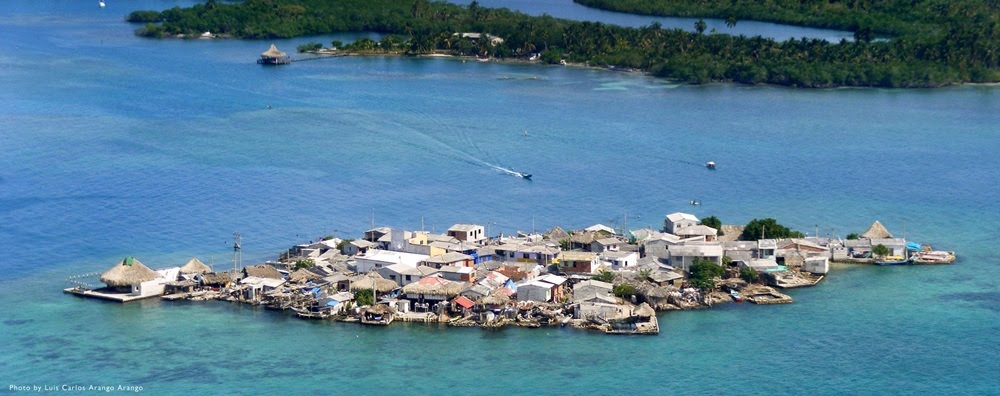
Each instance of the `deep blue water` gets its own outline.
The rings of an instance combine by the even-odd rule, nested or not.
[[[345,58],[263,69],[252,61],[270,42],[141,40],[121,18],[133,9],[166,8],[190,1],[111,1],[103,11],[89,1],[0,1],[0,189],[0,378],[2,390],[10,384],[139,384],[152,394],[255,393],[610,393],[873,394],[1000,394],[1000,289],[994,245],[999,238],[1000,90],[994,87],[960,87],[930,90],[805,90],[727,85],[687,86],[637,75],[561,67],[468,63],[443,59]],[[707,311],[660,314],[662,333],[656,337],[611,337],[558,329],[485,331],[402,325],[384,329],[299,321],[282,314],[219,303],[165,303],[109,304],[63,296],[66,276],[104,270],[124,255],[134,255],[155,268],[181,264],[192,255],[225,267],[230,233],[241,230],[248,259],[268,259],[289,245],[330,233],[352,237],[370,225],[372,212],[378,225],[442,230],[457,221],[490,224],[492,232],[586,226],[595,223],[659,226],[665,213],[681,210],[718,217],[730,224],[768,215],[811,234],[861,232],[875,218],[911,239],[960,252],[954,266],[893,268],[837,267],[820,287],[792,291],[796,304],[766,307],[746,304]],[[534,173],[533,183],[502,175],[496,165]],[[287,51],[316,37],[275,42]],[[708,173],[700,164],[717,161],[720,170]]]

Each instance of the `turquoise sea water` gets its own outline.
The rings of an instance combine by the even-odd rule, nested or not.
[[[136,38],[121,18],[131,9],[166,8],[190,1],[110,1],[106,10],[84,1],[0,1],[0,199],[0,392],[12,385],[140,385],[151,394],[499,393],[1000,394],[1000,282],[995,247],[999,238],[1000,90],[994,87],[961,87],[931,90],[803,90],[725,85],[687,86],[637,75],[558,67],[469,63],[443,59],[355,58],[305,62],[279,68],[260,68],[252,60],[269,42],[217,41],[155,41]],[[803,231],[841,234],[862,230],[875,218],[906,237],[960,253],[954,266],[885,268],[838,266],[820,287],[791,291],[796,303],[783,306],[736,305],[708,311],[661,313],[659,337],[611,337],[560,329],[486,331],[404,324],[380,330],[338,323],[303,322],[283,314],[220,303],[145,302],[122,305],[72,298],[61,294],[66,276],[106,269],[122,256],[134,255],[153,267],[178,265],[195,255],[225,268],[230,232],[241,230],[248,259],[268,259],[287,246],[328,233],[353,236],[370,225],[372,211],[378,225],[442,229],[459,220],[491,225],[493,233],[606,223],[659,226],[664,214],[678,210],[717,216],[729,224],[769,215]],[[513,167],[536,175],[531,183],[501,174],[493,166]],[[287,51],[315,37],[276,42]],[[717,161],[720,170],[708,173],[700,164]]]

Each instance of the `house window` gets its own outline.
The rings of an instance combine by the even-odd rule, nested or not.
[[[411,275],[406,275],[405,278],[406,281],[411,281]]]

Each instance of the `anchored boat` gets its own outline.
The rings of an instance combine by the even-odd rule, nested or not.
[[[886,266],[893,265],[907,265],[913,262],[913,257],[888,257],[883,259],[875,261],[875,264],[880,265]]]

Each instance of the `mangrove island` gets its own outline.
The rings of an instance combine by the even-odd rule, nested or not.
[[[692,83],[731,82],[818,88],[846,86],[883,87],[934,87],[964,83],[1000,83],[1000,12],[993,2],[970,0],[957,1],[819,2],[667,2],[577,0],[582,4],[618,11],[657,15],[708,16],[724,18],[733,25],[741,19],[766,20],[810,26],[850,29],[857,40],[833,43],[817,39],[780,40],[706,33],[704,21],[697,21],[694,32],[662,28],[657,24],[636,28],[527,15],[505,9],[484,8],[474,2],[467,6],[423,0],[249,0],[233,4],[209,0],[203,4],[160,11],[133,11],[126,20],[146,24],[135,32],[145,37],[198,37],[209,31],[215,36],[252,39],[283,38],[339,32],[366,31],[387,34],[381,42],[361,44],[371,46],[366,53],[434,54],[439,53],[502,59],[521,59],[547,63],[576,63],[594,66],[641,70],[656,76]],[[887,39],[875,39],[876,34],[887,35]]]

